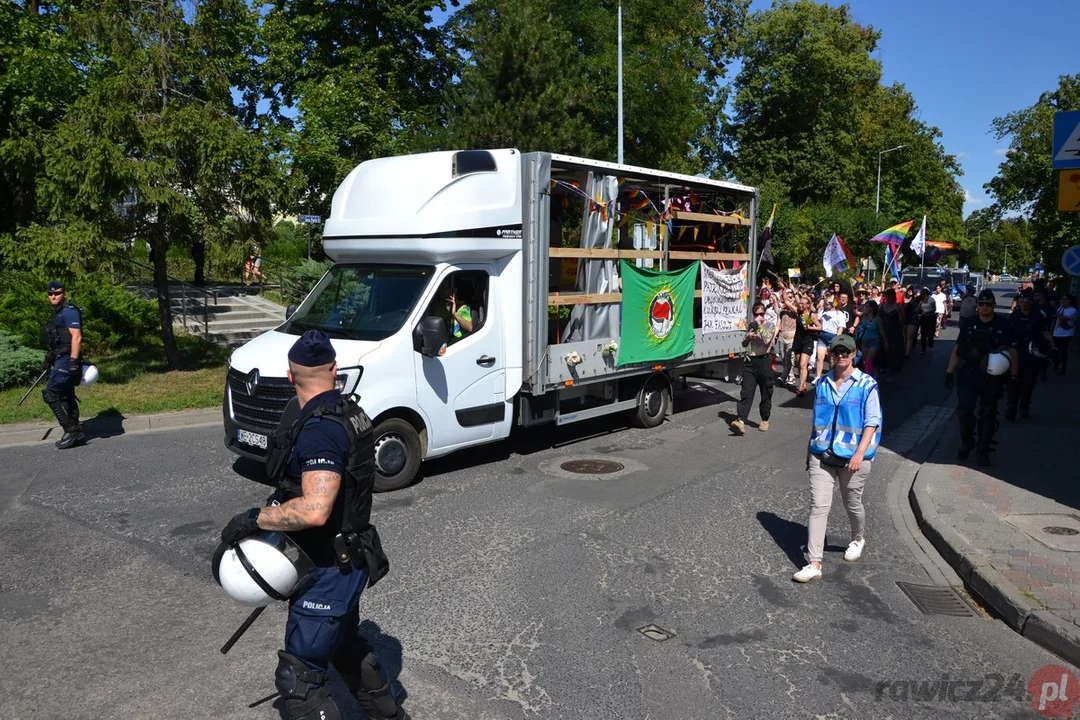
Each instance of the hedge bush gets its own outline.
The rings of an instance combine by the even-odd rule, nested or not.
[[[28,385],[41,373],[41,365],[46,352],[22,346],[14,335],[0,330],[0,389],[21,385]]]
[[[72,280],[64,280],[67,297],[81,309],[83,318],[83,356],[104,354],[137,341],[142,336],[159,332],[160,326],[156,301],[143,299],[118,287],[102,276],[90,275]],[[28,348],[43,348],[40,339],[40,331],[53,311],[44,291],[48,280],[26,273],[4,272],[0,277],[0,328],[17,337],[20,344]]]
[[[309,260],[305,259],[299,262],[285,273],[283,278],[282,299],[287,304],[300,303],[317,283],[320,279],[333,264],[330,260],[323,261]]]

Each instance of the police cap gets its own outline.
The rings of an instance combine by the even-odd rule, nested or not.
[[[56,280],[52,280],[48,283],[47,290],[49,292],[53,292],[64,289],[63,285],[60,281]]]
[[[988,289],[983,289],[979,294],[977,300],[979,302],[989,301],[996,302],[996,299],[992,291]]]
[[[328,337],[322,330],[312,329],[305,332],[293,345],[288,354],[288,360],[297,365],[307,367],[317,367],[330,364],[336,359],[336,353]]]
[[[1029,300],[1033,298],[1034,292],[1029,288],[1025,288],[1020,291],[1017,296],[1020,299],[1027,299]]]

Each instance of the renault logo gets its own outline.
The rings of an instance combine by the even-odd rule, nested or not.
[[[259,381],[259,372],[257,368],[251,371],[248,375],[245,382],[247,393],[249,396],[253,396],[256,392]]]

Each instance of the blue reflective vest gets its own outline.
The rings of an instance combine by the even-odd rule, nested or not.
[[[814,412],[813,433],[810,440],[810,451],[817,456],[831,447],[834,454],[843,458],[853,458],[863,434],[866,403],[871,392],[877,389],[876,379],[862,372],[859,378],[850,386],[837,404],[831,384],[823,377],[817,385]],[[881,435],[881,427],[877,426],[871,443],[864,454],[864,459],[870,460],[875,456]]]

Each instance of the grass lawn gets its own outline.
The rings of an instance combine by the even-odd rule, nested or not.
[[[160,338],[142,338],[138,345],[122,349],[110,356],[88,358],[99,368],[100,378],[94,385],[77,389],[82,420],[86,420],[101,414],[121,414],[125,416],[220,406],[222,401],[229,350],[188,335],[178,334],[177,338],[185,370],[167,372]],[[44,379],[19,408],[15,406],[29,386],[0,390],[0,424],[56,420],[41,398]]]

